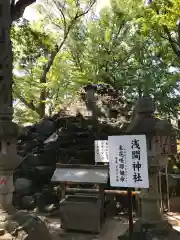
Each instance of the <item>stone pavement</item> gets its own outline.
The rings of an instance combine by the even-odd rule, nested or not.
[[[61,228],[61,223],[60,218],[56,217],[49,217],[37,214],[35,215],[39,217],[46,223],[46,224],[53,236],[53,240],[117,240],[117,237],[124,234],[128,228],[128,222],[127,218],[123,217],[108,219],[105,223],[101,231],[101,233],[96,235],[84,233],[70,232],[64,232]]]
[[[180,233],[180,213],[175,213],[169,212],[165,214],[165,216],[170,224],[171,224],[173,229]]]
[[[100,233],[101,234],[90,234],[84,233],[70,232],[65,232],[61,227],[61,222],[60,217],[54,216],[49,216],[35,212],[34,212],[30,214],[40,217],[46,225],[52,234],[53,238],[53,240],[117,240],[118,236],[122,235],[127,231],[128,227],[128,221],[127,217],[123,216],[120,215],[120,216],[109,219],[107,219]],[[180,238],[180,214],[176,213],[166,213],[165,217],[171,225],[174,230],[177,230],[173,233],[171,229],[170,234],[164,235],[164,237],[159,235],[154,239],[165,240],[179,240]],[[138,224],[137,218],[133,220]],[[179,234],[176,233],[179,231]]]

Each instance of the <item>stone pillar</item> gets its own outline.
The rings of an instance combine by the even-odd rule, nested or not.
[[[16,124],[12,122],[13,115],[12,106],[12,50],[10,38],[11,17],[10,0],[1,0],[0,3],[0,229],[0,233],[4,238],[7,226],[9,222],[9,218],[13,212],[12,202],[13,186],[13,172],[16,167],[21,163],[21,159],[17,154],[17,143],[16,141],[18,133],[18,128]],[[7,233],[5,238],[10,239],[11,236],[7,236]]]
[[[163,218],[160,209],[160,196],[158,192],[158,169],[159,171],[158,167],[150,167],[149,170],[149,180],[150,188],[148,189],[142,189],[140,194],[141,204],[141,223],[144,224],[156,224],[161,222]]]
[[[17,146],[18,126],[12,122],[13,115],[12,102],[12,50],[10,38],[11,16],[11,11],[10,4],[11,0],[0,0],[0,239],[6,240],[19,239],[37,240],[35,239],[51,240],[51,235],[47,229],[44,223],[39,219],[31,216],[25,213],[19,211],[15,211],[12,206],[13,184],[13,173],[16,168],[20,165],[21,161],[20,157],[17,154]]]
[[[166,166],[168,157],[172,153],[172,126],[168,121],[164,120],[157,119],[154,115],[154,105],[150,97],[141,97],[137,102],[135,106],[135,113],[133,118],[127,129],[128,134],[137,135],[142,134],[146,135],[147,143],[148,166],[149,172],[149,177],[150,189],[141,189],[140,197],[141,201],[141,216],[139,221],[137,221],[134,227],[135,232],[141,232],[141,234],[143,229],[147,232],[151,232],[151,235],[157,236],[160,233],[165,235],[159,239],[166,239],[164,236],[167,237],[170,232],[169,226],[163,218],[163,215],[160,208],[160,195],[158,189],[158,178],[159,170],[165,166]],[[175,139],[173,140],[174,144],[173,145],[176,145]],[[175,151],[175,147],[173,151]]]
[[[10,38],[11,17],[10,4],[10,0],[1,0],[0,5],[0,228],[4,229],[8,219],[8,215],[13,209],[12,205],[13,183],[13,172],[16,167],[21,163],[21,160],[17,153],[16,145],[17,146],[16,140],[18,133],[18,129],[15,123],[12,122],[13,113],[12,108],[12,50]]]
[[[0,139],[0,229],[5,229],[8,222],[9,216],[14,213],[14,209],[12,205],[12,197],[14,189],[13,184],[13,172],[16,167],[21,163],[21,159],[20,158],[17,154],[16,147],[17,145],[15,136],[17,136],[16,127],[16,125],[12,123],[14,122],[9,122],[6,127],[3,123],[4,122],[0,122],[0,130],[5,129],[10,129],[11,127],[12,134],[14,130],[14,138],[5,131],[3,136],[2,132],[1,130]]]
[[[165,155],[161,154],[161,145],[158,141],[160,138],[159,134],[162,134],[162,132],[156,132],[155,136],[153,141],[151,141],[151,149],[149,149],[148,153],[150,156],[148,157],[149,169],[149,182],[150,188],[148,189],[142,189],[140,194],[141,202],[141,210],[142,208],[141,217],[141,221],[142,225],[145,224],[154,225],[157,227],[162,226],[164,222],[163,214],[161,210],[160,203],[161,198],[158,187],[159,170],[165,167],[167,163],[168,159],[167,155]],[[156,131],[159,129],[159,131],[164,124],[163,132],[164,130],[165,137],[168,133],[165,131],[170,131],[170,126],[163,121],[156,123]]]
[[[10,38],[11,17],[10,0],[1,0],[0,3],[0,118],[4,120],[12,120],[12,114],[13,116],[12,107],[12,50]]]

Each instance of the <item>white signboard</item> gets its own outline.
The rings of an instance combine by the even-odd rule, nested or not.
[[[119,187],[142,188],[149,188],[148,166],[147,159],[147,154],[146,135],[127,135],[125,136],[112,136],[108,137],[109,155],[110,163],[109,161],[110,173],[110,185],[114,187]]]
[[[105,163],[109,162],[109,156],[108,141],[106,140],[96,140],[94,144],[95,144],[95,162],[98,163],[98,162],[101,163]]]

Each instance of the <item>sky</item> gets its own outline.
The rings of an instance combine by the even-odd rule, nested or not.
[[[32,6],[27,7],[24,14],[24,17],[29,20],[33,20],[32,21],[37,19],[38,17],[36,11],[34,7],[35,7],[35,4],[32,4]],[[98,12],[104,7],[108,6],[110,4],[110,0],[97,0],[97,12]],[[39,0],[37,0],[38,3]]]

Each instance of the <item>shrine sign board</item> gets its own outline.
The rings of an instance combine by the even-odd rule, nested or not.
[[[147,156],[147,152],[146,135],[127,135],[125,136],[109,136],[108,139],[109,153],[110,181],[110,185],[114,187],[142,188],[149,188],[148,164]]]
[[[109,156],[108,141],[106,140],[97,140],[94,142],[95,152],[95,162],[98,163],[105,163],[109,162]]]

